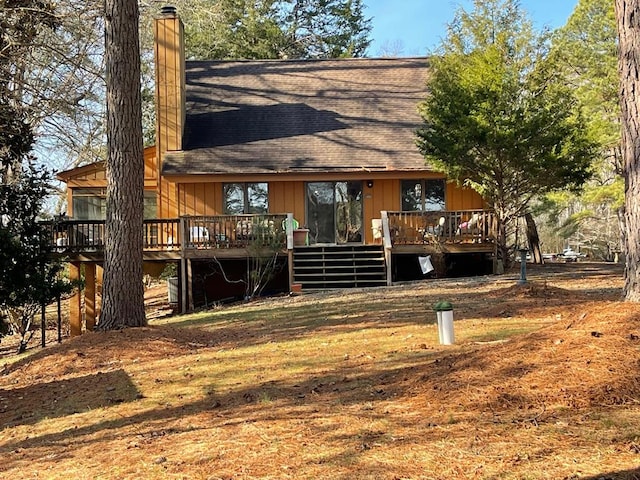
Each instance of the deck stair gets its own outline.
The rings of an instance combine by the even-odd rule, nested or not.
[[[382,246],[376,245],[328,245],[326,246],[317,246],[295,247],[293,254],[293,264],[294,282],[301,284],[303,289],[320,289],[386,286],[386,272],[384,251]]]

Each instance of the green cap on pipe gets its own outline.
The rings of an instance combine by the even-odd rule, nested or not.
[[[439,301],[433,307],[435,311],[449,311],[453,310],[453,307],[451,303],[447,301]]]

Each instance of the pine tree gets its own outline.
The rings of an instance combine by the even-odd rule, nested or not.
[[[624,248],[626,259],[624,296],[628,301],[640,302],[640,126],[638,122],[640,117],[638,92],[640,88],[640,68],[638,51],[640,53],[640,28],[637,21],[640,16],[640,0],[616,0],[615,5],[619,39],[619,62],[622,133],[623,173],[625,181],[625,227]]]
[[[4,2],[0,7],[0,273],[0,315],[2,322],[21,334],[20,351],[25,351],[33,318],[42,303],[49,302],[69,286],[59,278],[60,264],[51,258],[48,249],[46,227],[38,221],[44,202],[50,190],[50,174],[43,168],[37,166],[36,160],[31,154],[34,138],[32,125],[28,122],[29,114],[23,84],[25,67],[24,59],[34,48],[35,40],[42,30],[55,27],[55,18],[52,4],[44,1]]]
[[[146,325],[144,306],[143,273],[143,210],[144,170],[142,130],[139,35],[138,28],[138,0],[105,0],[105,42],[107,77],[107,200],[105,229],[103,306],[98,326],[99,330],[107,330]]]
[[[428,83],[429,94],[420,109],[425,123],[418,133],[418,147],[429,163],[452,178],[469,185],[480,193],[495,212],[498,222],[497,240],[500,255],[506,263],[510,256],[509,238],[517,219],[529,213],[532,198],[550,191],[581,186],[589,176],[590,164],[596,153],[596,146],[585,133],[585,126],[575,97],[548,60],[548,40],[534,31],[531,23],[515,0],[476,0],[473,12],[459,11],[442,46],[442,55],[433,58]]]
[[[552,195],[547,197],[540,207],[541,213],[549,218],[555,234],[588,247],[593,257],[611,260],[620,248],[620,244],[624,199],[624,183],[622,177],[620,113],[618,94],[617,37],[614,4],[609,0],[580,0],[566,25],[553,34],[551,58],[567,84],[571,86],[582,107],[587,127],[592,138],[600,144],[599,154],[593,164],[594,178],[588,182],[580,195]]]

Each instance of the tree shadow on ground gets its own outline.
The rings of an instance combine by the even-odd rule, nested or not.
[[[126,402],[131,402],[140,397],[140,393],[124,370],[120,369],[115,371],[103,372],[60,380],[33,384],[28,386],[11,389],[0,389],[0,424],[5,428],[9,428],[19,425],[27,425],[34,424],[45,418],[55,418]]]
[[[613,472],[604,473],[589,477],[585,477],[581,480],[640,480],[640,468],[635,469]]]
[[[176,405],[161,404],[148,411],[148,404],[137,406],[138,393],[125,372],[116,371],[111,382],[104,381],[101,374],[87,376],[87,384],[61,383],[60,391],[94,388],[98,393],[88,408],[82,395],[70,394],[68,410],[43,410],[35,419],[69,414],[112,405],[119,399],[130,403],[130,414],[123,415],[106,413],[105,418],[92,418],[94,423],[29,438],[11,438],[0,446],[0,456],[20,449],[24,455],[18,459],[8,456],[3,468],[12,468],[25,461],[37,462],[42,448],[77,442],[96,444],[112,438],[152,435],[154,429],[162,428],[166,436],[201,429],[221,428],[253,422],[277,420],[295,421],[303,416],[308,421],[320,420],[343,407],[354,407],[347,414],[402,425],[412,421],[401,414],[387,411],[386,404],[396,398],[436,398],[444,405],[450,398],[459,403],[461,391],[480,391],[499,382],[505,385],[542,366],[531,359],[536,350],[544,350],[544,345],[555,345],[556,334],[542,331],[526,339],[527,356],[501,365],[493,365],[487,355],[495,346],[467,346],[458,353],[446,353],[441,350],[421,350],[405,351],[395,357],[371,364],[354,356],[335,368],[296,379],[257,382],[226,392],[216,392],[216,378],[207,379],[211,393],[204,398],[188,399]],[[282,309],[275,304],[247,319],[240,313],[209,316],[182,323],[192,328],[172,328],[158,327],[126,331],[130,345],[148,345],[152,339],[159,356],[165,353],[155,345],[160,340],[172,346],[171,354],[180,355],[209,353],[221,349],[233,349],[250,360],[241,348],[272,342],[284,342],[340,328],[342,333],[371,327],[391,329],[409,323],[424,323],[426,309],[416,318],[416,302],[405,307],[407,315],[398,316],[392,307],[379,311],[377,300],[366,303],[369,311],[352,318],[344,312],[351,301],[333,298],[325,316],[318,318],[305,304]],[[482,397],[473,407],[493,412],[499,401],[510,409],[501,411],[499,421],[520,424],[532,416],[530,410],[519,410],[518,406],[537,406],[540,401],[538,393],[514,392],[509,398],[498,393],[493,397]],[[44,382],[24,389],[21,395],[36,396],[44,406],[56,400],[56,386]],[[613,393],[637,377],[637,370],[612,382],[610,375],[593,384],[594,388]],[[353,439],[353,450],[347,454],[357,455],[379,441],[377,433],[364,430]],[[493,355],[514,360],[516,347],[497,345]],[[120,396],[105,394],[106,386],[118,381],[129,385]],[[206,415],[206,421],[187,427],[178,421],[188,415]],[[81,337],[68,346],[90,358],[91,354]],[[19,419],[12,411],[9,425],[31,424],[37,421],[28,417]],[[634,479],[636,471],[612,473],[614,479]],[[420,444],[423,440],[417,434],[397,441]],[[116,339],[126,333],[104,333],[104,338]],[[30,357],[28,361],[47,356],[45,351]],[[427,429],[433,420],[425,418],[424,425]],[[573,304],[582,305],[583,300],[575,299]],[[431,437],[440,438],[436,429]],[[588,330],[583,334],[592,339]],[[7,392],[0,390],[0,398]],[[521,308],[530,308],[533,302]]]
[[[365,360],[356,358],[345,360],[344,364],[335,369],[301,379],[287,379],[259,382],[226,392],[216,392],[216,377],[208,378],[209,386],[203,385],[202,390],[211,392],[206,397],[173,405],[164,404],[151,410],[135,407],[137,392],[123,371],[114,372],[110,382],[103,381],[103,375],[96,375],[79,385],[73,383],[61,384],[75,391],[93,388],[105,393],[95,397],[93,405],[87,406],[83,395],[70,395],[68,409],[56,414],[61,415],[115,404],[106,391],[106,386],[118,382],[130,385],[123,391],[117,390],[118,397],[131,402],[132,414],[97,420],[91,424],[28,438],[13,438],[0,447],[0,456],[20,449],[23,453],[19,461],[37,460],[42,448],[51,448],[71,442],[80,442],[85,445],[132,435],[138,437],[150,436],[160,424],[165,436],[202,429],[226,428],[251,422],[296,421],[303,417],[309,422],[319,421],[339,410],[359,419],[383,420],[390,425],[406,425],[416,419],[406,419],[402,413],[394,414],[386,406],[396,398],[433,397],[444,405],[451,399],[455,406],[461,401],[457,395],[462,391],[478,391],[495,383],[497,377],[504,383],[520,378],[524,372],[538,367],[534,363],[496,369],[483,355],[486,345],[457,354],[429,351],[415,352],[380,364],[370,371],[364,370]],[[501,412],[500,421],[507,423],[524,421],[532,412],[518,410],[519,405],[534,405],[539,402],[538,393],[532,393],[532,398],[521,392],[508,398],[504,397],[498,399],[513,406]],[[375,434],[365,430],[352,437],[353,449],[344,455],[358,456],[375,442],[369,438]],[[40,395],[43,405],[54,401],[53,386],[43,383],[17,393],[25,395]],[[477,402],[473,407],[493,411],[496,400],[488,397],[483,404]],[[180,419],[201,414],[207,417],[187,426]],[[417,434],[393,442],[422,443],[423,439]],[[471,380],[458,377],[467,370],[484,372]],[[611,391],[617,387],[604,378],[602,385]],[[9,456],[3,467],[12,469],[14,460]],[[21,419],[13,423],[36,422],[33,418]],[[44,410],[37,418],[51,416],[52,412]],[[437,420],[424,419],[426,429]],[[550,337],[538,339],[544,344],[552,341]],[[134,427],[134,433],[122,433],[128,427]],[[432,439],[438,438],[439,432],[434,430]]]
[[[320,331],[329,331],[338,328],[344,333],[361,330],[366,328],[393,329],[408,325],[429,326],[436,322],[436,316],[432,309],[433,305],[442,299],[442,294],[425,294],[418,300],[410,300],[394,297],[387,300],[376,296],[374,291],[368,299],[356,300],[346,296],[343,300],[333,298],[330,303],[323,303],[322,297],[318,300],[322,313],[315,306],[306,304],[280,306],[275,303],[254,308],[249,305],[247,310],[232,310],[207,313],[202,313],[197,317],[188,317],[171,324],[177,327],[201,328],[216,333],[216,343],[222,343],[242,338],[245,346],[274,342],[291,341],[315,335]],[[555,306],[566,307],[574,306],[584,308],[591,299],[589,291],[585,295],[559,294],[522,296],[515,298],[513,292],[496,290],[496,296],[483,302],[487,295],[474,296],[473,292],[446,296],[454,307],[455,321],[482,319],[490,320],[508,317],[529,316],[533,310],[548,309],[552,314]]]
[[[431,326],[437,319],[431,307],[444,297],[453,303],[455,321],[482,319],[503,319],[507,317],[528,316],[532,311],[547,308],[551,313],[556,306],[587,308],[586,302],[597,300],[618,301],[621,293],[616,289],[584,289],[578,292],[560,289],[545,291],[544,277],[534,277],[529,284],[539,287],[533,294],[518,294],[515,280],[495,282],[495,277],[477,277],[465,279],[446,279],[438,285],[440,290],[451,290],[450,294],[430,293],[427,283],[421,282],[415,286],[423,289],[418,297],[403,294],[405,286],[367,289],[353,297],[351,292],[305,294],[305,303],[284,303],[290,299],[274,299],[216,311],[204,312],[171,321],[172,327],[202,328],[202,335],[189,341],[204,343],[208,346],[221,345],[242,340],[244,346],[258,345],[269,342],[290,341],[315,335],[319,332],[339,328],[345,333],[368,328],[392,329],[407,325]],[[572,264],[553,265],[553,280],[563,275],[574,276],[582,272]],[[593,264],[590,275],[617,275],[618,271],[609,264]],[[13,369],[18,366],[47,356],[51,351],[47,348],[15,362],[8,368]],[[485,288],[484,292],[476,293],[478,286]],[[215,332],[214,336],[204,332]]]

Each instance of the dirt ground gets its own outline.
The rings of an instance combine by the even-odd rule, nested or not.
[[[154,281],[144,288],[146,318],[151,322],[155,320],[173,315],[178,312],[176,306],[168,304],[168,299],[166,282]],[[45,345],[52,345],[58,342],[58,311],[57,304],[50,304],[46,310],[46,328]],[[4,358],[11,358],[17,350],[21,338],[17,335],[10,335],[0,339],[0,361]],[[60,332],[60,338],[64,340],[69,338],[69,305],[67,300],[62,300],[60,314],[61,327]],[[42,344],[40,321],[39,317],[35,319],[36,324],[33,328],[34,332],[29,344],[32,349]]]
[[[150,328],[84,335],[17,360],[4,340],[0,363],[0,445],[2,478],[186,478],[487,479],[640,479],[640,305],[621,302],[622,272],[621,265],[582,262],[528,267],[528,284],[517,286],[518,271],[496,276],[414,282],[383,289],[307,293],[253,302],[209,329],[188,328],[202,317],[176,324],[171,321],[163,285],[146,291]],[[442,298],[452,301],[461,330],[460,342],[447,349],[416,338],[425,329],[409,319],[430,314],[429,305]],[[335,311],[323,313],[314,323],[298,324],[274,314],[271,321],[243,321],[252,311],[308,311],[335,305]],[[225,393],[208,391],[202,400],[183,403],[198,380],[226,363],[229,369],[219,377],[220,385],[233,378]],[[277,368],[268,357],[281,347],[289,350],[276,362],[293,362],[282,378],[272,375]],[[122,372],[139,382],[131,399],[118,386]],[[317,367],[316,349],[324,348],[332,343],[331,359]],[[504,338],[486,337],[483,332],[505,321]],[[336,334],[358,334],[358,347],[333,339]],[[261,370],[249,380],[229,367],[237,360],[239,370]],[[97,401],[91,392],[106,385],[108,398]],[[193,361],[213,361],[208,370],[198,371]],[[164,399],[147,406],[161,390]],[[109,408],[123,409],[111,415]]]

